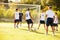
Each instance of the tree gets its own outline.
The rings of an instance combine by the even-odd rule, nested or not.
[[[50,0],[48,4],[54,6],[55,6],[55,10],[60,10],[60,0]]]
[[[8,0],[4,0],[4,3],[8,3]]]

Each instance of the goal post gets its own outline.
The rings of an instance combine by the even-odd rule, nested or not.
[[[28,4],[22,4],[10,3],[0,3],[0,6],[3,5],[5,6],[3,7],[8,10],[6,10],[7,12],[10,8],[11,10],[10,11],[14,11],[10,14],[12,15],[16,8],[18,8],[22,9],[22,12],[25,8],[25,12],[27,8],[30,8],[32,12],[31,12],[34,19],[35,24],[36,23],[39,21],[40,15],[39,17],[40,13],[40,8],[41,6],[40,5]],[[7,15],[7,19],[8,17],[10,15]],[[10,12],[8,12],[8,13],[9,13]]]

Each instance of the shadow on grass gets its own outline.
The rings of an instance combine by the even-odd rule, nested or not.
[[[56,31],[56,33],[60,33],[59,31]]]
[[[39,34],[46,34],[41,32],[31,30],[30,32],[36,33]],[[28,29],[27,29],[23,28],[19,30],[28,31]],[[50,35],[49,33],[48,35]]]
[[[28,31],[28,29],[22,29],[24,28],[20,29],[21,30]]]
[[[37,31],[32,31],[34,30],[30,31],[38,34],[45,34]]]
[[[33,32],[39,34],[45,34],[37,31],[35,31],[31,30],[30,32]],[[28,29],[22,29],[24,28],[20,29],[21,30],[28,31]]]
[[[59,35],[55,35],[55,37],[60,39],[60,36]]]
[[[56,33],[60,33],[60,32],[55,30]],[[53,32],[51,31],[49,30],[49,32]]]

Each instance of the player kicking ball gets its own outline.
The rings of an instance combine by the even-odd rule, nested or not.
[[[25,14],[27,15],[25,15],[26,17],[26,21],[28,25],[28,31],[29,31],[33,28],[33,24],[32,17],[30,11],[30,9],[28,8]],[[31,23],[31,28],[30,26]]]

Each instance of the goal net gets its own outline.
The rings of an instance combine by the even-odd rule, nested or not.
[[[27,8],[31,8],[30,9],[31,14],[34,19],[34,21],[36,24],[39,20],[40,15],[39,17],[40,13],[40,5],[36,5],[28,4],[23,4],[11,3],[0,3],[0,17],[1,19],[0,20],[3,21],[9,22],[13,22],[14,17],[14,13],[16,8],[20,9],[21,12],[22,10],[23,16],[23,23],[24,21],[24,16]]]

